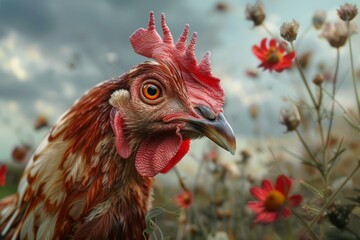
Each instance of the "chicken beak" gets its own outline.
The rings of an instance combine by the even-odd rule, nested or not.
[[[220,112],[216,117],[213,113],[207,106],[201,105],[194,108],[199,118],[195,118],[192,116],[183,116],[176,115],[170,116],[164,119],[163,118],[164,122],[181,122],[186,124],[182,129],[186,132],[193,132],[207,137],[215,143],[229,152],[234,156],[236,149],[236,139],[233,131],[230,125],[227,121],[222,112]]]
[[[199,120],[191,119],[189,122],[194,130],[199,133],[207,137],[215,143],[221,147],[228,151],[233,155],[235,154],[236,146],[236,141],[234,133],[230,125],[227,121],[223,114],[224,113],[219,113],[217,117],[213,120],[203,119]]]

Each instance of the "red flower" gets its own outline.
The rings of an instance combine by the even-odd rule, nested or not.
[[[176,201],[178,206],[182,208],[187,208],[192,205],[193,200],[192,193],[188,191],[185,191],[183,192],[176,197]]]
[[[259,67],[263,67],[265,70],[268,69],[271,71],[274,70],[278,72],[280,72],[287,68],[291,67],[293,58],[295,57],[295,52],[293,51],[289,53],[286,54],[283,45],[287,45],[284,41],[282,44],[278,44],[276,40],[277,39],[271,39],[269,43],[269,48],[267,45],[267,40],[265,37],[261,42],[260,46],[255,45],[252,47],[252,51],[257,58],[262,62],[259,66]]]
[[[0,186],[5,186],[5,181],[7,168],[6,165],[1,165],[0,168]]]
[[[248,206],[257,214],[255,221],[263,223],[271,223],[275,221],[281,217],[288,218],[291,214],[290,207],[295,207],[299,205],[302,201],[302,197],[300,194],[288,196],[292,186],[292,180],[284,175],[280,175],[276,180],[275,189],[272,184],[267,178],[262,181],[262,188],[255,187],[251,187],[250,191],[253,196],[260,201],[254,201],[248,202]]]

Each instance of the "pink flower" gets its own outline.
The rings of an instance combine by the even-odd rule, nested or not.
[[[295,52],[285,53],[285,50],[283,46],[287,44],[286,43],[278,44],[276,39],[271,39],[267,47],[267,39],[265,38],[261,41],[260,46],[256,45],[252,47],[252,51],[257,58],[262,62],[258,67],[263,67],[265,70],[268,69],[271,71],[274,70],[280,72],[292,66],[292,61],[295,56]]]
[[[248,202],[249,208],[257,214],[255,221],[259,223],[271,223],[282,217],[286,219],[290,217],[291,213],[290,208],[298,206],[302,201],[302,196],[299,194],[288,196],[292,186],[292,180],[284,175],[280,175],[276,180],[275,187],[273,185],[268,179],[263,179],[261,188],[256,187],[252,187],[250,191],[253,196],[259,200],[255,201]]]

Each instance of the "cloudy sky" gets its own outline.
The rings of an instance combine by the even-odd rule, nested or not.
[[[214,75],[220,77],[227,96],[225,112],[237,135],[245,137],[252,135],[255,125],[249,116],[249,106],[258,105],[261,117],[260,124],[267,134],[281,135],[283,130],[278,123],[279,109],[287,105],[281,100],[285,97],[296,98],[299,94],[294,91],[296,85],[300,80],[297,72],[293,70],[282,74],[261,72],[260,78],[254,80],[243,74],[248,69],[255,69],[259,63],[251,52],[251,46],[259,43],[262,38],[270,36],[261,28],[254,29],[251,23],[245,20],[245,6],[256,1],[234,0],[223,1],[229,9],[223,12],[216,11],[215,6],[220,2],[213,0],[181,0],[176,1],[166,0],[101,0],[62,0],[0,0],[0,159],[8,159],[11,148],[20,141],[40,141],[46,131],[34,132],[32,128],[35,117],[39,114],[45,114],[52,123],[78,98],[88,89],[100,82],[123,73],[136,64],[143,62],[145,58],[134,53],[128,38],[138,27],[146,27],[149,11],[153,10],[158,24],[161,11],[166,14],[168,24],[174,37],[179,37],[186,23],[190,23],[190,31],[198,31],[198,40],[196,50],[198,59],[209,49],[212,53],[212,67]],[[298,53],[314,50],[313,65],[307,73],[309,78],[313,76],[317,65],[323,61],[331,67],[335,65],[335,52],[325,41],[318,38],[320,33],[311,28],[311,19],[315,10],[327,10],[330,21],[336,19],[336,8],[346,2],[337,0],[299,1],[277,0],[263,0],[267,13],[266,23],[270,30],[278,34],[281,23],[295,19],[300,22],[300,35],[304,33]],[[342,55],[345,69],[341,73],[344,80],[348,72],[348,52],[345,48]],[[350,88],[344,83],[342,89],[344,97]],[[354,37],[354,47],[359,47],[359,36]]]

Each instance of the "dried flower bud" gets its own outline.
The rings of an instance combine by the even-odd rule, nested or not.
[[[247,5],[245,13],[247,19],[253,22],[254,22],[254,26],[258,26],[261,25],[264,20],[266,16],[265,9],[263,4],[261,0],[258,0],[255,5]]]
[[[241,163],[242,163],[246,164],[248,160],[251,156],[250,152],[249,151],[245,149],[246,150],[242,150],[240,153],[241,157]]]
[[[38,115],[35,121],[34,126],[35,130],[39,130],[41,129],[49,126],[47,117],[43,115]]]
[[[338,16],[344,21],[350,21],[358,14],[358,10],[356,6],[351,4],[347,3],[343,5],[338,9],[337,10]]]
[[[347,27],[345,22],[341,22],[329,23],[330,22],[326,23],[322,32],[320,36],[326,39],[332,47],[338,48],[344,45],[346,41],[348,36],[348,32]],[[351,22],[349,32],[350,30],[350,34],[352,34],[356,32],[356,26],[353,22],[352,24]]]
[[[291,42],[295,40],[297,36],[299,27],[299,23],[295,20],[294,19],[290,22],[287,22],[283,23],[280,29],[281,37],[285,39],[286,41]]]
[[[250,77],[251,78],[257,78],[258,76],[259,75],[257,70],[255,69],[247,69],[245,72],[246,76]]]
[[[313,82],[315,85],[320,86],[324,81],[324,76],[320,73],[318,74],[314,77]]]
[[[218,12],[226,12],[230,10],[230,6],[225,2],[219,2],[215,4],[215,10]]]
[[[329,197],[333,194],[334,190],[333,187],[329,186],[327,187],[323,190],[324,196]]]
[[[299,62],[302,69],[306,69],[309,65],[310,61],[312,57],[312,52],[310,51],[308,51],[304,53],[299,56]]]
[[[289,131],[293,131],[297,128],[300,123],[301,118],[298,109],[295,105],[293,105],[288,109],[281,109],[280,116],[280,123],[286,126],[288,132]]]
[[[326,20],[326,15],[327,15],[325,11],[316,11],[313,16],[312,20],[313,24],[314,27],[318,30],[323,26]]]

